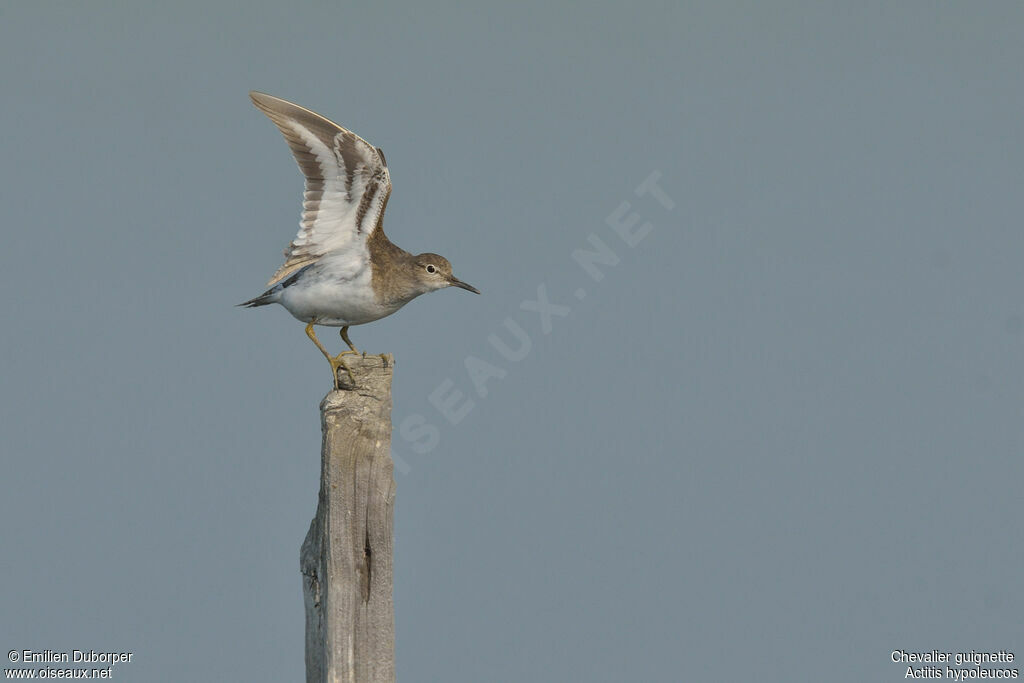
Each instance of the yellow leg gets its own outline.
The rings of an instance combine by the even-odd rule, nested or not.
[[[343,326],[340,331],[340,334],[343,340],[348,346],[352,353],[358,353],[358,350],[354,346],[348,336],[348,332],[349,326]]]
[[[337,355],[332,357],[322,344],[321,344],[316,336],[313,326],[315,321],[312,321],[306,326],[305,331],[308,336],[327,359],[332,369],[333,382],[335,390],[340,389],[337,373],[338,368],[344,368],[353,384],[355,384],[355,378],[349,367],[342,361],[342,356],[348,353],[354,353],[354,351],[345,351]]]
[[[349,338],[347,332],[350,326],[343,326],[340,331],[340,334],[343,340],[348,346],[349,350],[343,351],[335,358],[339,359],[346,354],[358,354],[359,352],[354,346]]]

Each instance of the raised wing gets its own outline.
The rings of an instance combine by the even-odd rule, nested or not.
[[[363,248],[367,239],[380,225],[391,189],[390,177],[382,151],[351,132],[314,112],[282,99],[258,92],[251,92],[250,96],[256,106],[274,122],[283,134],[305,178],[305,187],[302,217],[298,234],[285,251],[286,261],[268,282],[270,287],[328,252],[353,248]]]

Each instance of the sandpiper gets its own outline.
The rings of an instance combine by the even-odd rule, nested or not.
[[[305,178],[303,211],[298,234],[285,251],[286,260],[266,285],[270,288],[261,295],[238,305],[250,307],[279,303],[297,319],[307,323],[305,332],[330,363],[335,389],[339,389],[338,368],[344,368],[354,384],[355,380],[342,356],[358,353],[348,336],[348,327],[378,320],[393,313],[421,294],[453,286],[479,294],[477,289],[453,276],[450,261],[435,253],[410,254],[392,243],[382,229],[383,216],[392,186],[383,151],[326,118],[286,100],[254,91],[249,94],[254,104],[274,122],[284,136]],[[340,336],[349,348],[333,357],[315,335],[314,325],[341,327]]]

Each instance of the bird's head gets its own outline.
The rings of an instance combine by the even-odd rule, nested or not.
[[[453,286],[465,289],[474,293],[481,294],[477,289],[453,276],[451,263],[441,255],[430,253],[426,253],[417,255],[413,261],[414,269],[414,277],[426,292]]]

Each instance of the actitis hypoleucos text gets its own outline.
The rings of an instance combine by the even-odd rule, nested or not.
[[[435,253],[410,254],[392,243],[382,229],[383,216],[392,187],[383,151],[326,118],[285,100],[258,92],[250,92],[251,100],[280,128],[305,178],[303,210],[298,234],[285,251],[286,260],[266,285],[271,288],[240,306],[253,307],[279,303],[297,319],[306,323],[306,333],[330,363],[336,390],[338,386],[338,368],[344,368],[355,381],[342,356],[358,352],[348,337],[348,327],[371,322],[392,314],[413,299],[428,292],[454,286],[479,294],[477,289],[453,276],[450,261]],[[316,337],[314,325],[341,327],[340,334],[349,349],[333,357]]]

